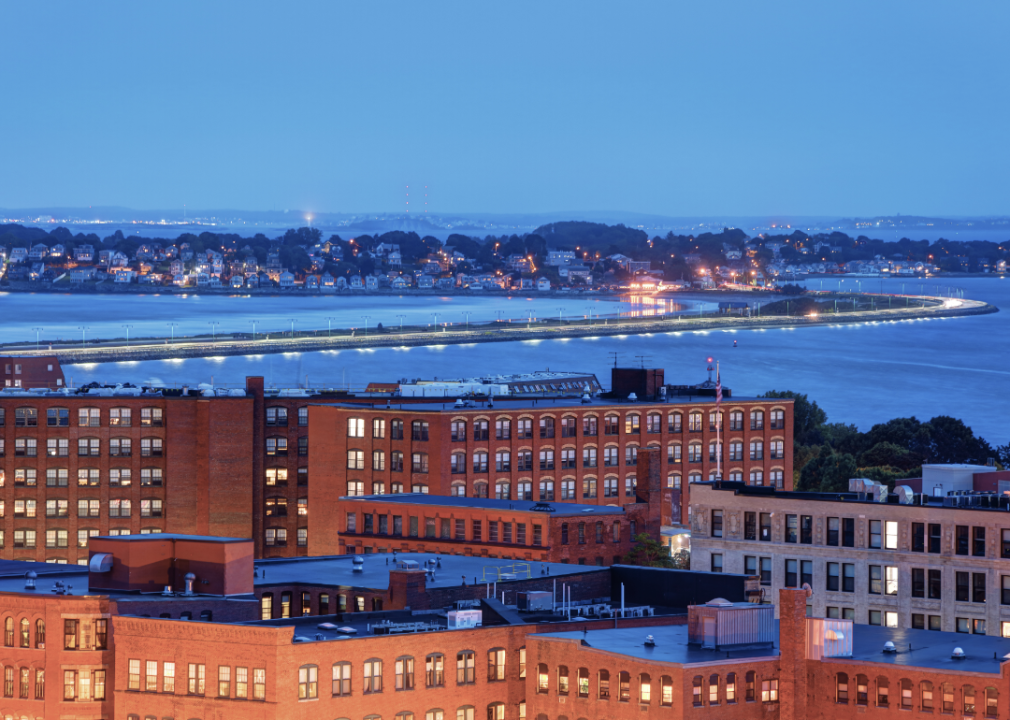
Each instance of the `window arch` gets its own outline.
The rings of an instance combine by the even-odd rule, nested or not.
[[[505,680],[505,665],[506,651],[502,648],[493,648],[488,651],[488,681],[498,681]]]
[[[365,661],[364,665],[363,678],[364,682],[362,691],[366,694],[382,693],[382,660],[377,658],[373,658]]]
[[[39,649],[44,649],[46,640],[46,625],[44,619],[37,619],[35,626],[35,647]]]
[[[20,647],[25,648],[30,648],[30,621],[26,618],[21,618],[19,625]]]
[[[736,704],[736,673],[730,672],[727,676],[725,688],[725,695],[727,704]],[[663,681],[664,683],[668,680],[667,676],[664,676]],[[671,703],[672,701],[672,686],[671,688]]]
[[[696,410],[690,412],[688,418],[688,428],[689,432],[701,432],[703,428],[703,415],[701,411]]]
[[[5,618],[4,625],[4,647],[14,647],[14,619],[11,615]]]
[[[922,681],[920,684],[920,709],[925,712],[933,712],[933,683],[929,681]]]
[[[569,689],[569,671],[567,665],[562,665],[558,667],[557,692],[560,695],[568,695]]]
[[[457,708],[456,715],[456,720],[474,720],[474,706],[470,705],[464,705]]]
[[[435,687],[440,687],[444,685],[444,655],[437,653],[427,655],[425,663],[426,687],[430,688]]]
[[[619,673],[619,702],[630,702],[631,696],[631,691],[630,674],[624,670]]]
[[[699,675],[693,678],[692,685],[692,703],[694,707],[701,707],[703,704],[702,689],[703,677]]]
[[[745,700],[752,703],[755,699],[755,671],[748,671],[745,675]]]
[[[425,713],[425,720],[444,720],[444,711],[440,708],[437,708],[429,710]]]
[[[501,702],[495,702],[487,705],[487,720],[504,720],[505,716],[505,705]]]
[[[609,671],[605,670],[600,670],[598,676],[598,697],[602,700],[608,700],[610,696],[610,680]]]
[[[877,703],[876,703],[878,707],[889,707],[889,682],[887,677],[883,676],[878,676],[876,679]]]
[[[639,702],[642,704],[650,704],[652,695],[651,692],[652,688],[651,677],[648,673],[642,673],[639,677]]]
[[[848,704],[848,675],[843,672],[836,673],[836,702],[840,704]]]
[[[719,692],[720,676],[717,674],[711,674],[708,683],[708,705],[719,705]]]
[[[577,672],[577,679],[578,685],[577,689],[578,697],[583,698],[589,698],[589,672],[588,668],[580,667]]]
[[[861,674],[856,676],[856,704],[866,706],[868,703],[868,680],[867,676]]]
[[[941,685],[942,703],[942,712],[947,713],[953,713],[954,709],[954,686],[950,683],[944,683]]]
[[[314,699],[318,697],[318,666],[314,665],[304,665],[299,668],[298,677],[299,677],[298,696],[300,700]]]
[[[348,696],[351,694],[351,674],[352,666],[350,662],[344,661],[335,663],[332,667],[332,695],[337,697]]]
[[[913,685],[912,681],[906,678],[902,678],[899,682],[900,694],[900,707],[903,709],[911,709],[913,705]]]
[[[401,711],[394,716],[394,720],[414,720],[414,714],[409,711]]]
[[[547,693],[549,689],[549,676],[547,664],[541,663],[537,665],[537,692],[541,694]]]
[[[411,656],[402,656],[396,659],[394,667],[395,677],[395,689],[399,691],[404,690],[412,690],[414,687],[414,658]]]
[[[975,690],[973,685],[967,684],[962,687],[963,713],[964,716],[972,716],[976,713],[975,694]]]
[[[996,718],[998,715],[998,690],[994,687],[990,686],[985,688],[984,692],[985,696],[985,718]]]

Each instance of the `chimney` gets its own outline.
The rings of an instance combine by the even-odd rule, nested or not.
[[[779,716],[780,720],[804,720],[807,716],[807,670],[806,666],[807,624],[806,608],[811,592],[808,586],[802,589],[792,589],[784,588],[779,591],[779,638],[780,660]]]

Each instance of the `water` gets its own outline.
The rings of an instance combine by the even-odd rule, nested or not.
[[[291,319],[295,319],[295,331],[326,331],[331,322],[333,328],[387,325],[425,325],[436,322],[461,325],[468,322],[490,322],[500,317],[518,322],[539,317],[558,318],[559,310],[563,316],[651,315],[680,309],[682,303],[645,296],[618,300],[596,296],[507,297],[411,295],[396,296],[350,295],[281,296],[138,294],[90,295],[46,293],[0,293],[0,343],[36,341],[36,326],[41,342],[125,338],[128,324],[130,338],[181,336],[212,333],[211,321],[216,323],[216,334],[253,332],[264,334],[291,332]]]
[[[595,372],[607,383],[612,352],[618,352],[621,364],[638,364],[637,355],[648,365],[665,368],[668,382],[691,383],[704,379],[707,356],[721,360],[723,383],[739,395],[750,395],[773,389],[806,392],[826,410],[831,421],[856,424],[862,429],[894,417],[911,416],[926,419],[943,414],[961,418],[994,445],[1008,442],[1010,433],[993,400],[1010,394],[1010,369],[1005,362],[1010,328],[1010,281],[997,278],[964,278],[956,281],[967,297],[984,300],[1002,309],[1000,313],[975,317],[777,330],[706,331],[619,337],[311,353],[70,366],[66,371],[78,384],[93,381],[192,383],[209,381],[212,375],[217,383],[241,384],[245,375],[264,375],[270,384],[291,385],[301,382],[360,385],[372,380],[386,381],[406,377],[455,377],[486,373],[508,373],[547,368]],[[862,289],[901,292],[901,280],[862,280]],[[503,301],[483,297],[485,312],[503,302],[525,307],[526,300]],[[427,313],[434,299],[409,299],[416,312]],[[950,286],[954,280],[944,279],[920,281],[928,287]],[[562,304],[553,298],[536,301],[545,309]],[[843,289],[855,289],[855,280],[842,280]],[[825,281],[825,288],[836,289],[839,280]],[[817,288],[821,280],[808,281]]]

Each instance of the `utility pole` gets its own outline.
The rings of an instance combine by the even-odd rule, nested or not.
[[[174,341],[174,330],[178,325],[178,323],[170,322],[166,324],[170,325],[171,331],[171,339],[173,343]]]
[[[39,327],[35,327],[31,329],[36,332],[36,351],[40,350],[39,349],[40,343],[39,337],[40,339],[40,332],[45,328]]]
[[[129,333],[131,328],[134,326],[130,324],[123,324],[122,326],[126,331],[126,335],[127,347],[129,347],[130,343]]]

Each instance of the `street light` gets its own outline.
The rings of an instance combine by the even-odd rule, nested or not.
[[[221,323],[218,321],[208,321],[208,323],[212,328],[212,342],[216,342],[216,327]]]
[[[256,337],[256,327],[259,321],[257,320],[249,320],[250,324],[252,324],[253,328],[253,341],[255,341]]]
[[[586,307],[588,313],[589,325],[592,325],[592,319],[593,307],[591,306]]]
[[[465,328],[468,333],[468,327],[469,317],[471,313],[471,311],[464,311],[461,313],[465,315],[466,321],[466,322]]]
[[[403,331],[403,321],[406,316],[407,315],[399,314],[395,317],[399,318],[400,322],[400,332],[402,335]]]
[[[561,325],[562,321],[562,312],[566,309],[563,307],[558,307],[557,309],[559,313],[559,326]]]
[[[86,340],[85,339],[86,335],[86,331],[91,328],[88,326],[81,326],[77,327],[82,331],[82,346],[83,348],[86,344]]]
[[[528,329],[532,328],[531,327],[532,317],[533,312],[534,311],[530,310],[528,312],[529,316],[528,321]]]
[[[291,336],[293,339],[294,335],[294,326],[297,321],[294,319],[288,319],[291,324]]]
[[[501,321],[501,315],[503,311],[501,310],[496,310],[497,320],[498,323],[502,322]]]
[[[437,325],[438,325],[437,321],[438,313],[429,313],[433,316],[435,329],[437,332]]]
[[[122,326],[126,331],[126,336],[127,346],[129,347],[130,343],[129,334],[130,329],[134,326],[130,324],[123,324]]]
[[[366,315],[360,317],[364,320],[365,336],[367,338],[368,322],[367,322],[370,318],[370,316]]]
[[[331,334],[332,326],[332,321],[336,318],[332,317],[326,317],[326,318],[328,322],[328,338]]]
[[[39,344],[40,344],[39,338],[40,332],[45,328],[39,327],[35,327],[31,330],[35,331],[37,336],[36,341],[36,349],[38,352],[39,348]]]

